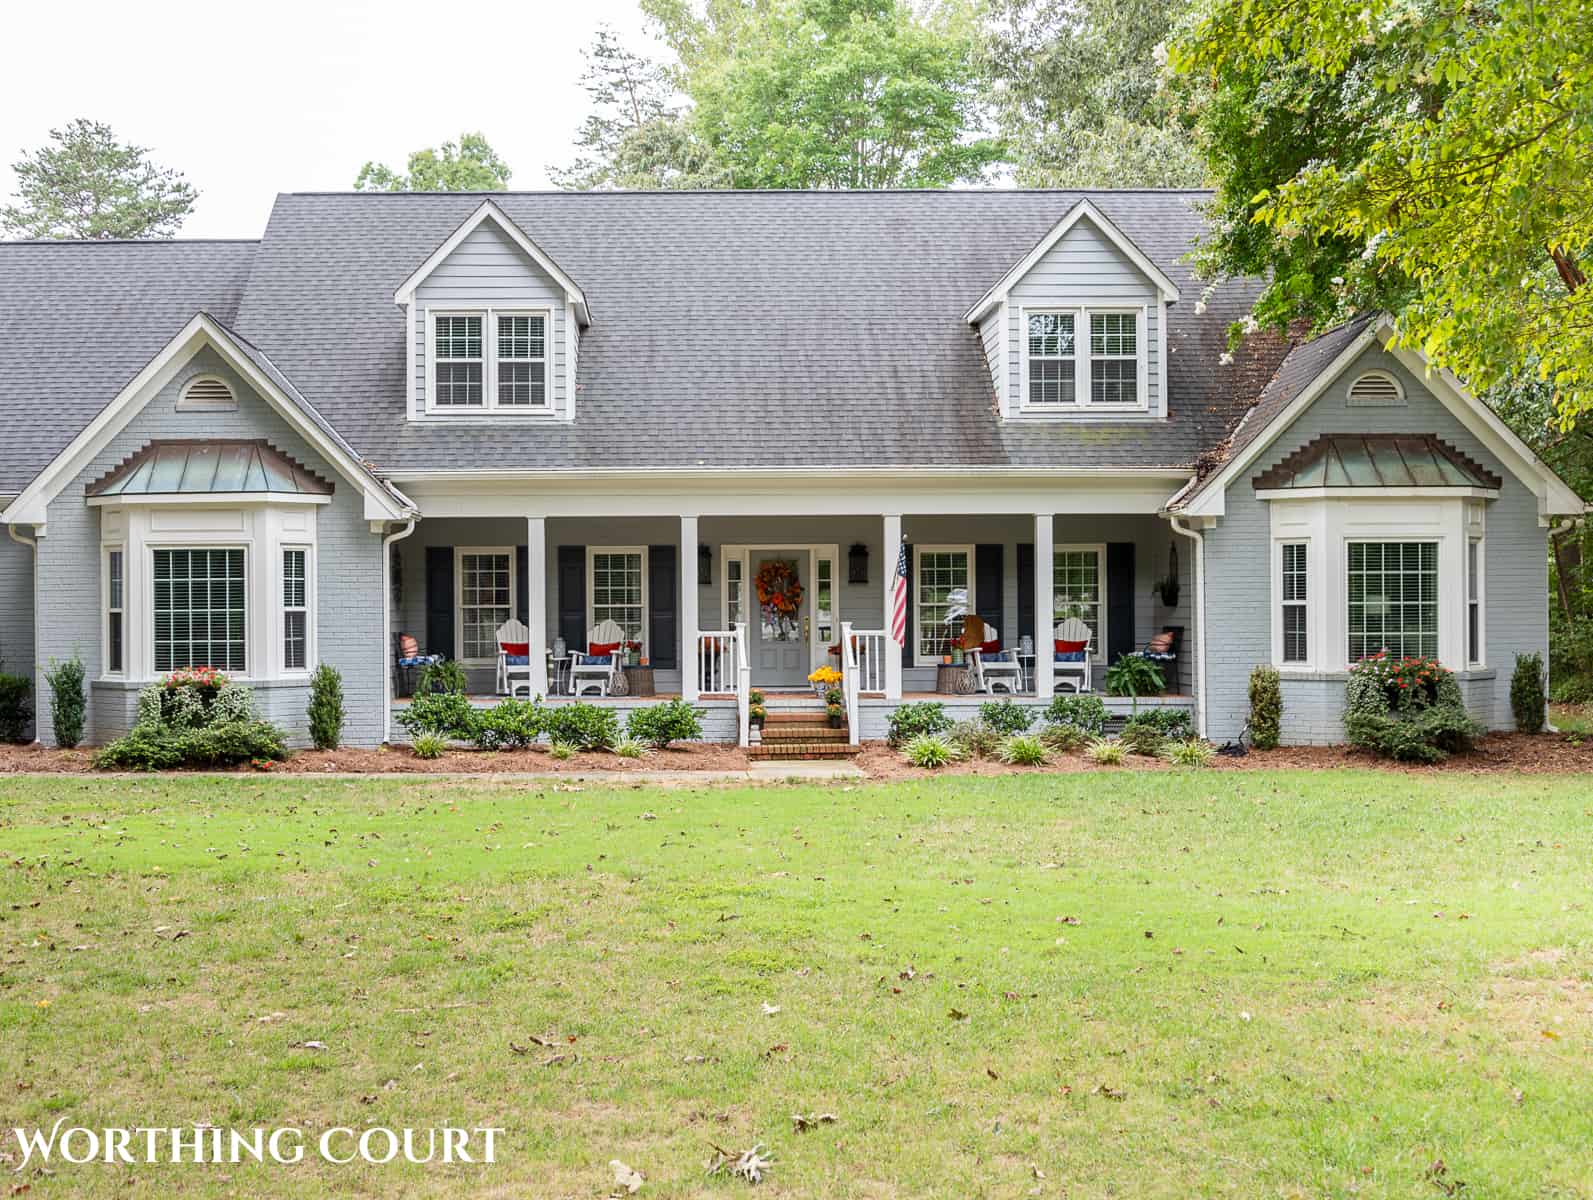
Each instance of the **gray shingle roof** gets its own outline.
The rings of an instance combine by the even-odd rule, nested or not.
[[[265,440],[226,439],[204,440],[154,439],[87,488],[89,497],[144,495],[234,493],[275,493],[332,496],[335,486]]]
[[[406,423],[403,324],[392,293],[481,202],[481,195],[286,194],[278,198],[238,319],[239,331],[264,349],[318,409],[382,470],[730,465],[1186,466],[1223,435],[1255,393],[1241,393],[1242,368],[1219,366],[1226,324],[1246,311],[1255,289],[1243,280],[1217,288],[1203,317],[1193,312],[1200,289],[1182,260],[1204,225],[1197,209],[1204,192],[1096,192],[1088,195],[1185,290],[1169,328],[1171,421],[998,426],[987,368],[966,310],[1085,195],[1075,191],[496,194],[505,212],[579,283],[592,305],[593,323],[581,338],[577,419],[572,426]]]
[[[392,293],[481,203],[481,194],[282,194],[261,243],[0,244],[0,399],[40,419],[0,430],[0,493],[19,490],[201,308],[246,339],[252,357],[379,470],[652,466],[954,465],[980,467],[1189,467],[1226,437],[1282,353],[1263,338],[1224,367],[1225,327],[1246,312],[1257,287],[1250,281],[1228,281],[1208,295],[1203,316],[1194,312],[1202,287],[1182,260],[1204,227],[1200,192],[967,191],[858,193],[507,193],[492,198],[583,287],[594,319],[582,336],[575,424],[406,422],[404,323]],[[1166,422],[998,423],[984,353],[962,314],[1085,195],[1176,282],[1184,294],[1169,320],[1170,419]]]
[[[195,241],[179,242],[0,243],[0,409],[7,417],[0,425],[0,494],[20,492],[201,308],[227,321],[234,317],[258,242]]]

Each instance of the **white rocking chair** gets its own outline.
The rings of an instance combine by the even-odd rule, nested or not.
[[[606,698],[615,690],[616,679],[621,675],[626,637],[623,629],[613,620],[605,620],[588,631],[587,643],[589,648],[594,645],[615,645],[616,649],[608,654],[599,656],[590,653],[572,652],[570,674],[572,695],[580,696],[591,691]]]
[[[1059,653],[1053,654],[1053,675],[1057,688],[1065,681],[1070,683],[1076,695],[1091,691],[1091,664],[1093,635],[1089,626],[1079,618],[1075,617],[1059,623],[1054,630],[1055,641],[1084,642],[1082,660],[1062,661]]]
[[[496,692],[500,695],[516,696],[523,690],[528,699],[531,694],[531,667],[529,657],[529,628],[517,619],[512,618],[498,627],[496,637],[498,647]],[[507,648],[511,645],[526,647],[526,652],[511,654]]]
[[[993,695],[998,688],[1004,688],[1009,695],[1017,693],[1022,683],[1022,671],[1015,654],[1009,649],[986,654],[978,643],[964,646],[976,691]],[[999,641],[999,630],[987,623],[983,623],[982,642]]]

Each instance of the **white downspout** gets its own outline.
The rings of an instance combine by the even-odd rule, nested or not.
[[[40,665],[38,661],[38,622],[39,614],[38,597],[39,579],[37,539],[19,533],[14,525],[7,524],[6,528],[11,539],[32,549],[33,553],[32,585],[33,595],[33,611],[34,663],[30,672],[33,678],[35,742],[39,740]]]
[[[1204,568],[1204,543],[1202,532],[1182,525],[1182,517],[1170,514],[1168,518],[1172,529],[1177,533],[1192,540],[1195,547],[1195,565],[1194,576],[1195,592],[1197,733],[1204,739],[1207,729],[1206,643],[1206,616]]]
[[[382,542],[383,574],[382,610],[383,614],[382,663],[383,693],[383,728],[382,743],[387,744],[390,740],[393,671],[391,633],[392,614],[391,567],[391,548],[394,543],[411,535],[417,522],[412,518],[400,529],[385,537]]]

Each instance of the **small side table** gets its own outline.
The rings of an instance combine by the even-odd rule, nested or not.
[[[1035,653],[1026,653],[1016,650],[1015,655],[1020,668],[1020,687],[1026,693],[1033,693],[1035,688]]]
[[[973,693],[974,687],[972,675],[964,665],[942,663],[937,665],[936,682],[936,692],[941,694],[966,695]]]
[[[628,694],[635,697],[652,697],[656,695],[654,668],[650,665],[646,666],[623,666],[623,674],[626,681]]]

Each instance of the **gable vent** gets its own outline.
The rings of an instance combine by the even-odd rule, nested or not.
[[[1399,383],[1392,375],[1382,371],[1367,371],[1355,380],[1348,391],[1348,405],[1353,406],[1374,407],[1403,405],[1405,401],[1404,393]]]
[[[238,400],[225,379],[219,379],[212,375],[200,375],[189,382],[177,399],[177,407],[188,412],[229,412],[238,407]]]

